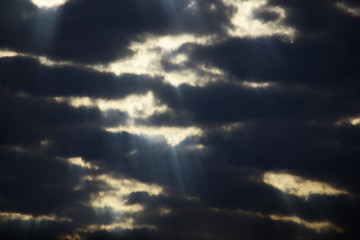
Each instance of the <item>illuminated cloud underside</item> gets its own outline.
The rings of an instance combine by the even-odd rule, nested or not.
[[[263,176],[263,182],[272,186],[286,193],[294,195],[305,199],[306,200],[312,195],[316,194],[323,195],[335,196],[343,194],[349,194],[346,191],[339,189],[333,187],[326,183],[315,181],[308,180],[297,176],[285,173],[266,172]]]
[[[59,218],[57,217],[52,215],[48,216],[46,215],[34,216],[30,214],[26,214],[10,212],[0,212],[0,220],[5,221],[13,221],[17,220],[24,221],[38,221],[36,222],[45,221],[52,221],[63,222],[67,222],[71,221],[71,219],[65,218]]]

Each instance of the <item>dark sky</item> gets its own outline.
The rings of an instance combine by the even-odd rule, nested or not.
[[[360,211],[360,2],[355,0],[125,0],[0,0],[0,239],[73,240],[112,239],[159,240],[312,240],[359,239]]]

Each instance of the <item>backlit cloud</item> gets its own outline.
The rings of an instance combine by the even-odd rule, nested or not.
[[[349,194],[344,190],[338,189],[326,183],[322,182],[309,180],[293,175],[285,173],[266,172],[263,179],[264,183],[268,184],[286,193],[298,196],[307,199],[312,195],[316,194],[334,196],[345,194]]]
[[[127,0],[0,0],[0,239],[39,240],[51,239],[70,240],[112,239],[235,240],[241,238],[252,240],[315,240],[357,239],[360,212],[359,183],[360,132],[359,123],[360,91],[359,48],[360,36],[356,30],[360,29],[359,4],[357,0]]]

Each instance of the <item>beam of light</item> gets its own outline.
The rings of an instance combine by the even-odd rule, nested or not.
[[[137,74],[145,74],[153,76],[162,76],[172,85],[177,86],[184,83],[195,86],[204,86],[210,83],[218,81],[223,81],[225,73],[220,69],[213,66],[209,66],[200,63],[190,67],[186,66],[188,59],[187,55],[178,51],[182,45],[188,43],[206,46],[210,46],[217,42],[223,40],[216,40],[215,35],[200,36],[189,34],[183,34],[179,35],[161,36],[151,35],[147,35],[142,42],[136,41],[132,42],[128,48],[134,52],[133,56],[123,58],[106,65],[91,65],[76,63],[68,61],[56,61],[44,56],[39,56],[23,53],[17,53],[5,50],[0,51],[0,57],[11,57],[16,55],[20,56],[33,58],[37,60],[42,64],[49,66],[71,66],[87,68],[101,72],[110,72],[119,75],[126,73]],[[251,37],[268,36],[276,34],[287,35],[291,40],[294,36],[294,29],[282,25],[282,22],[286,15],[285,10],[278,7],[273,7],[269,10],[279,13],[280,18],[275,21],[271,21],[265,23],[252,17],[252,12],[257,8],[262,7],[266,4],[266,0],[245,1],[229,0],[223,0],[224,5],[234,8],[235,12],[231,19],[233,27],[228,29],[228,35],[235,37]],[[54,13],[54,24],[50,24],[44,34],[40,32],[45,30],[40,25],[45,21],[38,21],[42,23],[35,29],[35,33],[40,31],[36,36],[48,35],[48,43],[43,44],[51,44],[51,36],[54,32],[56,22]],[[57,6],[64,3],[64,0],[52,1],[34,1],[39,6]],[[162,64],[162,60],[166,60],[175,65],[176,70],[165,70]],[[189,3],[188,7],[196,12],[196,0]],[[260,85],[248,84],[249,87],[264,87]]]
[[[264,36],[279,35],[288,36],[291,41],[294,37],[295,31],[293,28],[283,25],[282,22],[285,18],[286,14],[285,10],[279,7],[267,7],[269,10],[277,12],[280,16],[278,20],[267,22],[263,22],[257,19],[253,19],[253,11],[258,8],[266,6],[266,0],[249,0],[245,1],[231,0],[222,0],[225,5],[233,8],[235,12],[232,17],[231,20],[233,27],[228,29],[228,33],[232,36],[237,37],[255,37]]]
[[[11,212],[0,212],[0,219],[3,221],[12,221],[16,220],[25,221],[34,221],[38,222],[42,221],[65,222],[71,222],[71,219],[59,217],[52,215],[43,215],[35,216],[31,214],[27,214]]]
[[[268,219],[275,221],[277,221],[287,223],[294,223],[317,232],[318,233],[323,233],[331,231],[334,231],[339,233],[343,233],[344,231],[342,228],[329,221],[325,220],[321,221],[310,221],[303,219],[302,219],[297,216],[290,216],[274,214],[267,215],[260,212],[238,209],[235,211],[226,210],[226,209],[211,208],[210,210],[216,212],[222,212],[227,214],[244,215],[251,217],[257,218]]]
[[[348,13],[349,14],[354,17],[360,17],[360,8],[357,8],[348,6],[343,2],[338,2],[336,3],[336,7],[337,7],[344,12]]]
[[[106,131],[115,133],[118,132],[126,132],[137,135],[149,137],[153,140],[161,140],[165,139],[168,144],[172,146],[176,146],[186,138],[192,136],[201,136],[203,133],[201,129],[194,126],[183,127],[151,126],[138,125],[134,124],[134,118],[140,118],[145,119],[156,113],[164,113],[172,110],[165,105],[160,103],[155,97],[151,91],[142,95],[134,94],[118,100],[94,99],[87,97],[54,97],[53,99],[58,102],[66,102],[74,107],[98,107],[106,116],[106,111],[111,110],[118,110],[128,113],[129,118],[126,124],[121,124],[116,127],[105,128]]]
[[[263,176],[263,182],[284,192],[288,194],[294,195],[302,198],[308,200],[310,196],[315,194],[320,195],[336,196],[338,195],[349,194],[347,191],[333,187],[327,183],[309,180],[303,178],[298,176],[293,175],[286,173],[266,172]]]
[[[31,2],[39,8],[55,8],[60,6],[66,3],[69,0],[31,0]]]

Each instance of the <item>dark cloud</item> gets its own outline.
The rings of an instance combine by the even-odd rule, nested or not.
[[[130,55],[132,51],[128,49],[130,42],[137,40],[141,41],[144,35],[149,34],[161,35],[166,34],[192,33],[199,34],[218,32],[223,32],[223,26],[229,24],[228,14],[230,10],[225,7],[219,0],[207,1],[200,1],[196,5],[197,11],[187,10],[190,0],[172,1],[155,0],[151,1],[120,1],[107,0],[105,4],[101,1],[91,0],[93,1],[72,0],[55,10],[44,10],[38,9],[28,1],[22,0],[2,1],[0,6],[2,10],[0,30],[3,36],[0,41],[0,47],[42,55],[44,54],[56,59],[63,59],[91,63],[107,62]],[[211,4],[217,5],[217,10],[212,12],[209,8]]]
[[[350,14],[336,5],[337,1],[297,1],[269,0],[265,5],[253,10],[251,17],[265,24],[279,22],[296,30],[293,39],[280,35],[252,37],[232,37],[228,32],[235,9],[220,0],[142,1],[120,1],[70,0],[56,9],[39,9],[28,0],[2,0],[0,4],[0,48],[34,54],[61,61],[73,61],[65,65],[45,65],[32,56],[0,57],[0,215],[0,239],[56,239],[60,236],[75,236],[83,239],[356,239],[359,213],[359,125],[350,122],[359,115],[359,32],[360,18]],[[190,41],[170,53],[188,56],[183,64],[176,64],[170,55],[161,56],[160,66],[165,74],[123,74],[119,76],[96,70],[85,64],[105,63],[135,54],[128,48],[133,41],[145,42],[147,36],[175,36],[182,34],[201,36],[215,35],[216,41],[210,44],[196,44]],[[125,111],[114,110],[102,111],[97,107],[74,107],[65,102],[56,101],[54,97],[83,97],[116,100],[135,94],[145,94],[152,91],[159,104],[167,105],[169,111],[155,113],[148,117],[134,117]],[[268,171],[284,172],[314,181],[324,182],[350,193],[337,196],[313,194],[307,199],[281,191],[263,182],[263,174]],[[189,136],[176,146],[170,146],[162,136],[153,137],[127,132],[110,133],[104,128],[120,126],[125,127],[131,124],[138,127],[198,127],[203,133],[198,136]],[[134,212],[115,212],[111,207],[97,208],[90,204],[91,200],[118,189],[126,193],[116,196],[129,207],[139,203],[144,209]],[[165,73],[187,70],[200,76],[211,76],[215,82],[200,86],[185,84],[174,86],[169,83],[171,77]],[[275,221],[272,216],[295,216],[307,222],[330,222],[343,229],[343,233],[333,230],[318,232],[294,221]],[[156,194],[137,189],[129,190],[124,186],[113,186],[100,176],[158,185],[163,192]],[[137,229],[101,229],[114,223],[125,223],[130,220]],[[33,215],[33,220],[5,219],[5,212]],[[94,168],[71,164],[66,159],[76,157]],[[273,7],[283,8],[287,16],[283,20]],[[272,82],[269,86],[254,88],[250,83]],[[342,1],[349,7],[359,7],[358,1]],[[224,73],[206,73],[212,67],[221,69]],[[55,216],[55,220],[34,220],[42,216]],[[181,129],[174,136],[182,135]]]
[[[125,74],[119,77],[111,73],[100,73],[94,70],[77,67],[47,67],[34,60],[19,57],[17,58],[6,58],[0,59],[0,69],[1,75],[0,86],[3,91],[10,91],[16,93],[24,92],[35,96],[44,97],[67,96],[77,96],[81,97],[86,96],[96,98],[122,98],[130,94],[143,94],[151,90],[154,91],[161,90],[166,91],[170,86],[163,83],[161,78],[154,78],[144,75]]]
[[[253,11],[254,18],[260,19],[262,21],[266,22],[273,21],[277,20],[280,16],[281,15],[277,12],[272,10],[260,8]]]

